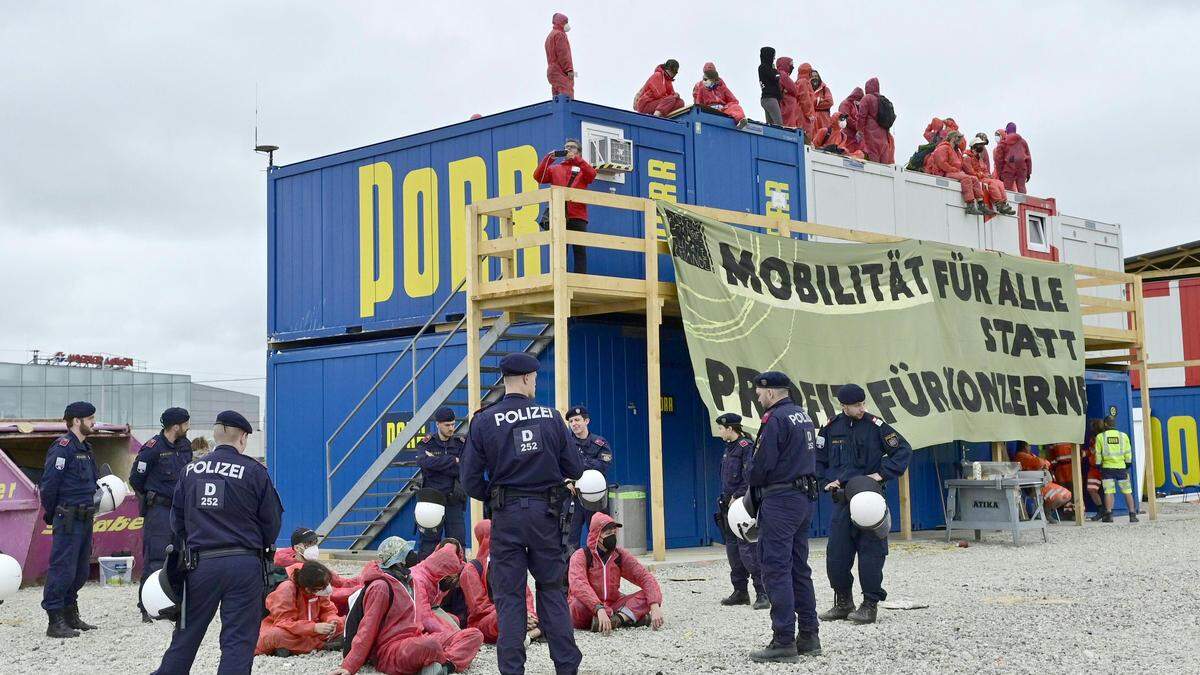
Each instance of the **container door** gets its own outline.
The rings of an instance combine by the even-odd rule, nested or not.
[[[757,213],[768,215],[782,215],[792,219],[799,219],[799,186],[795,185],[797,173],[795,167],[760,158],[757,162]]]

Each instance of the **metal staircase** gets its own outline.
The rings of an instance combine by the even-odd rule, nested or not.
[[[324,541],[344,543],[349,550],[366,549],[401,511],[422,483],[421,473],[414,463],[397,460],[399,456],[413,440],[424,435],[427,424],[440,406],[456,408],[456,436],[465,433],[468,418],[467,383],[468,364],[465,358],[427,395],[417,393],[418,379],[443,352],[453,337],[464,332],[465,316],[449,327],[431,330],[433,318],[441,316],[450,299],[461,289],[461,285],[438,308],[326,441],[326,499],[328,514],[316,530]],[[484,377],[492,381],[481,383],[482,401],[485,406],[504,395],[498,362],[504,355],[521,352],[539,356],[553,340],[553,323],[544,319],[517,323],[503,313],[480,339]],[[346,492],[334,503],[334,480],[356,453],[364,452],[364,442],[378,432],[379,424],[388,413],[407,409],[397,406],[406,393],[412,396],[412,418]],[[335,460],[336,440],[385,384],[410,353],[414,366],[411,376],[350,447]],[[446,335],[421,363],[417,365],[417,345],[420,338],[443,330]]]

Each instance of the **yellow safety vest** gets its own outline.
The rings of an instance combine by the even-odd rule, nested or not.
[[[1132,462],[1132,446],[1128,435],[1118,430],[1110,429],[1096,436],[1094,448],[1096,454],[1100,461],[1101,468],[1124,469]]]

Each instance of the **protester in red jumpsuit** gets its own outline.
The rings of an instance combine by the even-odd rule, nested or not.
[[[860,137],[861,146],[867,158],[872,161],[887,164],[894,164],[894,140],[889,130],[882,127],[878,122],[880,86],[877,78],[871,78],[866,82],[864,95],[858,105],[858,114],[856,120],[856,129]]]
[[[803,130],[809,143],[816,132],[815,119],[815,95],[811,87],[812,67],[808,62],[800,64],[795,82],[799,114],[799,128]]]
[[[546,39],[545,44],[545,50],[547,61],[547,78],[552,90],[552,97],[561,94],[573,98],[575,74],[572,58],[570,43],[566,34],[570,29],[568,18],[563,14],[557,13],[552,16],[552,29]]]
[[[813,126],[814,135],[821,130],[829,127],[833,119],[831,113],[833,98],[831,91],[823,81],[818,71],[812,70],[810,78],[814,99],[815,119]]]
[[[936,147],[926,163],[928,173],[960,181],[963,202],[967,204],[966,213],[974,215],[983,215],[982,207],[982,188],[977,177],[964,171],[962,159],[958,144],[961,139],[961,133],[955,131],[948,134],[946,138]]]
[[[661,609],[662,592],[654,576],[628,551],[616,545],[616,529],[622,526],[601,511],[592,516],[586,547],[577,550],[572,554],[569,565],[569,601],[574,627],[607,633],[616,628],[632,626],[648,616],[652,629],[659,629],[664,621]],[[622,578],[641,588],[637,592],[622,596],[620,589]]]
[[[745,113],[738,100],[720,77],[713,63],[709,62],[704,65],[704,78],[693,87],[693,100],[695,104],[713,108],[732,118],[741,125],[745,118]]]
[[[473,529],[475,536],[479,543],[474,561],[468,562],[463,568],[460,583],[468,609],[468,626],[480,630],[486,644],[496,644],[498,637],[498,619],[488,586],[488,571],[490,563],[490,551],[491,521],[485,519],[476,523]],[[527,611],[527,634],[530,639],[536,639],[541,636],[532,594],[527,587],[526,599]]]
[[[838,110],[839,114],[847,115],[847,134],[852,137],[856,136],[858,132],[857,121],[859,105],[864,95],[861,88],[857,87],[839,104]]]
[[[658,66],[639,91],[635,101],[635,110],[641,113],[663,117],[685,105],[674,89],[673,82],[679,70],[679,64],[675,59],[670,59]]]
[[[365,568],[362,576],[365,586],[359,601],[363,606],[363,615],[349,652],[333,675],[353,675],[368,661],[379,671],[390,674],[414,673],[431,664],[449,664],[459,673],[469,668],[483,641],[482,633],[473,628],[428,634],[423,631],[418,620],[409,573],[400,562],[388,560],[383,563],[371,562]]]
[[[792,57],[779,57],[776,61],[776,69],[779,74],[779,84],[782,95],[780,102],[781,113],[784,127],[795,128],[800,127],[800,115],[798,95],[796,84],[791,75],[794,69]]]
[[[307,653],[324,648],[329,641],[341,635],[344,628],[344,620],[328,597],[333,590],[330,585],[331,571],[317,562],[308,561],[287,567],[288,579],[280,583],[266,598],[265,605],[268,615],[261,623],[255,655],[288,656]]]
[[[348,598],[361,588],[362,583],[359,577],[343,577],[333,570],[329,570],[331,576],[330,583],[333,589],[330,599],[337,609],[339,615],[344,616],[348,613]],[[286,569],[298,563],[302,563],[307,559],[301,554],[297,554],[296,547],[288,547],[276,550],[273,561],[275,565]],[[316,548],[316,542],[314,541],[310,546]],[[307,549],[301,548],[302,552]]]
[[[839,150],[846,156],[862,159],[864,154],[857,147],[851,134],[847,133],[848,120],[846,115],[839,113],[835,119],[823,129],[817,131],[813,139],[813,147],[823,150],[834,152]]]
[[[963,161],[964,171],[977,177],[991,202],[991,209],[1001,214],[1008,215],[1016,213],[1007,202],[1007,195],[1001,181],[991,176],[989,162],[986,147],[988,141],[985,134],[979,133],[973,139],[971,149],[964,154]],[[985,214],[987,212],[985,203]]]
[[[424,560],[411,569],[417,620],[426,632],[433,633],[458,630],[459,626],[450,624],[434,612],[446,595],[458,584],[464,562],[456,545],[445,545],[438,548]]]
[[[994,155],[997,177],[1001,179],[1007,189],[1026,194],[1026,182],[1031,178],[1032,162],[1030,151],[1027,143],[1017,132],[1015,123],[1010,122],[1006,127],[1004,138],[999,142]]]

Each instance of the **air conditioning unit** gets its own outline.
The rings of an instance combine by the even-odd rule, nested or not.
[[[598,171],[615,172],[631,172],[633,168],[633,144],[631,140],[606,136],[596,135],[589,139],[590,155],[594,158],[593,165]]]

